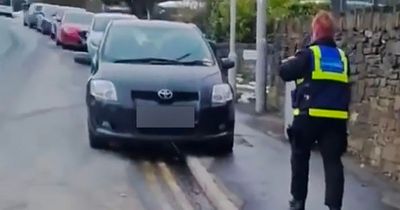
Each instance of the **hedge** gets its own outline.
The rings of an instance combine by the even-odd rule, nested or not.
[[[269,6],[267,9],[267,32],[272,33],[274,28],[273,25],[278,21],[286,18],[304,16],[312,15],[321,9],[329,9],[329,4],[317,4],[311,3],[301,4],[294,0],[268,0]],[[209,13],[207,33],[211,38],[217,41],[227,41],[229,37],[229,28],[230,0],[221,0],[217,1],[213,0],[208,0],[208,5]],[[236,38],[238,42],[247,43],[251,43],[255,42],[256,22],[256,0],[237,0],[237,36]]]

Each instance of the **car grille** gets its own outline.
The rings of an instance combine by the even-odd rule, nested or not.
[[[162,135],[169,135],[178,136],[187,135],[191,135],[195,134],[195,128],[141,128],[137,130],[143,134]]]
[[[137,99],[147,100],[156,101],[160,103],[165,102],[174,103],[172,102],[185,101],[197,101],[199,98],[199,94],[196,92],[185,92],[177,91],[173,92],[173,96],[172,99],[168,100],[164,100],[160,99],[156,91],[132,91],[132,97],[134,100]]]

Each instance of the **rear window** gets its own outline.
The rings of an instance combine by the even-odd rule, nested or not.
[[[10,6],[11,4],[11,0],[0,0],[0,5]]]
[[[129,19],[133,19],[135,17],[130,17],[124,16],[126,17],[120,16],[113,16],[109,17],[99,17],[95,18],[93,28],[94,31],[100,32],[104,32],[109,22],[113,20]]]
[[[35,11],[38,12],[43,10],[43,6],[39,5],[38,5],[36,6],[35,7]]]
[[[54,6],[46,6],[48,7],[44,7],[43,12],[46,17],[51,17],[53,15],[57,14],[58,8]]]
[[[93,17],[93,14],[87,13],[67,13],[63,22],[66,23],[70,23],[86,25],[90,25],[92,21]]]

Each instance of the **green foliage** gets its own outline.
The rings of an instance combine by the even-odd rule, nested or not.
[[[268,0],[267,17],[268,15],[268,28],[270,29],[273,24],[278,21],[291,17],[296,17],[312,15],[316,13],[320,9],[329,9],[329,4],[324,4],[306,3],[300,4],[298,0]],[[226,41],[229,36],[229,32],[230,0],[221,0],[217,1],[213,0],[208,0],[209,16],[209,26],[207,31],[212,38],[218,41]],[[256,8],[256,0],[237,0],[237,42],[255,42]],[[272,32],[271,29],[267,32]]]

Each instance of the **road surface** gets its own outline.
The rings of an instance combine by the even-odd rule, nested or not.
[[[89,72],[89,67],[73,63],[74,52],[62,50],[56,46],[49,38],[23,27],[19,19],[9,19],[0,17],[0,143],[0,210],[111,210],[192,210],[213,210],[212,198],[207,198],[207,189],[203,191],[182,156],[171,145],[151,150],[147,147],[140,147],[125,151],[98,151],[90,149],[87,138],[85,98],[85,87]],[[236,147],[233,155],[227,157],[201,158],[204,164],[217,179],[219,188],[229,197],[237,198],[235,204],[247,210],[277,209],[286,209],[289,192],[289,151],[288,146],[268,136],[253,126],[253,116],[245,112],[237,111],[237,122]],[[392,210],[381,203],[380,189],[365,182],[348,172],[346,186],[345,209],[370,210]],[[308,206],[313,210],[323,209],[323,178],[320,157],[314,156],[312,163],[310,190]]]

